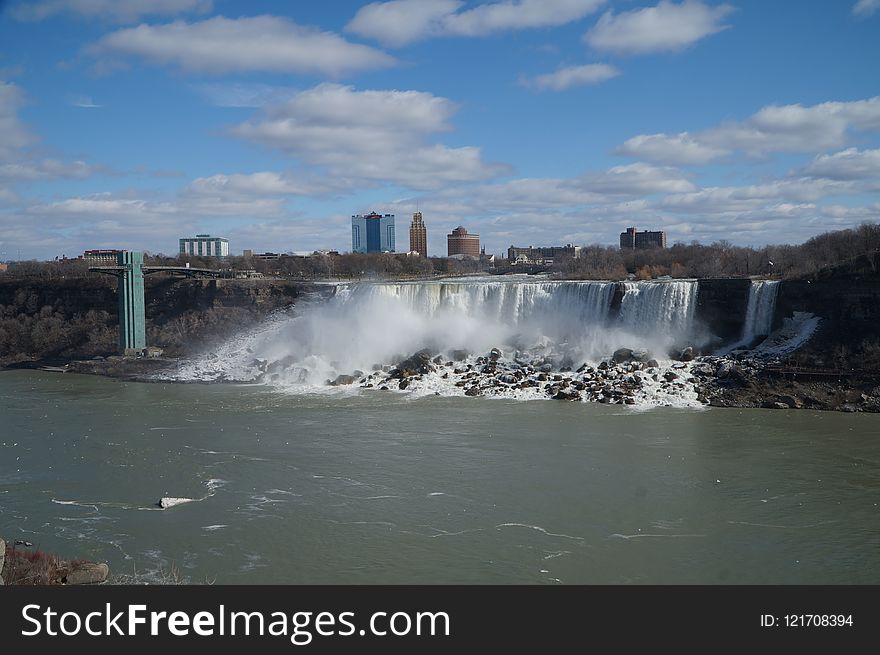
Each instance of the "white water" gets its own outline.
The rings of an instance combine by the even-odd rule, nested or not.
[[[753,342],[757,337],[770,335],[779,285],[779,281],[769,280],[753,280],[751,284],[744,326],[741,340],[746,344]]]
[[[740,339],[733,344],[725,348],[721,353],[727,353],[739,348],[749,347],[759,337],[766,337],[771,333],[779,285],[779,280],[752,280],[750,285],[746,314]]]
[[[257,331],[237,336],[217,351],[181,366],[179,378],[255,380],[262,369],[268,373],[262,379],[284,386],[323,386],[326,380],[358,370],[368,372],[426,348],[445,354],[461,349],[480,356],[497,346],[512,358],[515,351],[544,359],[555,367],[600,361],[621,347],[645,350],[664,360],[670,348],[688,345],[694,336],[694,313],[697,283],[691,280],[626,283],[619,316],[612,316],[611,307],[616,284],[609,282],[504,281],[479,278],[462,281],[403,283],[361,283],[338,286],[336,296],[324,303],[298,309],[299,315],[277,317]]]

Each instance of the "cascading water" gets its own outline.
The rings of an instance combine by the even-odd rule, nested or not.
[[[734,350],[752,346],[758,337],[766,336],[771,333],[779,284],[779,280],[752,280],[750,286],[746,313],[740,338],[736,342],[721,349],[717,354],[727,354]]]
[[[682,343],[690,341],[693,337],[694,317],[698,285],[694,280],[677,281],[655,282],[624,283],[624,295],[621,302],[620,321],[623,328],[643,337],[653,334],[664,334],[670,336],[672,342]]]
[[[621,347],[646,350],[663,360],[671,346],[689,343],[693,333],[696,281],[688,280],[625,283],[619,315],[612,314],[612,301],[619,283],[480,279],[460,281],[389,283],[358,283],[338,286],[335,296],[327,301],[298,307],[294,315],[279,315],[256,331],[233,338],[212,354],[180,366],[180,377],[194,379],[261,379],[287,385],[323,385],[327,379],[357,371],[367,372],[393,363],[425,347],[441,354],[461,350],[480,355],[497,346],[512,356],[521,351],[523,357],[538,358],[557,368],[602,360]]]
[[[743,344],[751,344],[758,336],[767,336],[771,332],[779,284],[779,280],[752,280],[750,288],[747,309],[741,340]]]

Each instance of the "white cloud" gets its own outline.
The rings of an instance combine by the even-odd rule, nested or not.
[[[597,84],[620,75],[620,71],[613,66],[605,64],[589,64],[587,65],[573,66],[562,68],[552,73],[543,74],[525,82],[526,85],[542,90],[562,91],[573,87]]]
[[[615,15],[612,11],[606,12],[592,29],[584,35],[584,40],[595,50],[625,55],[633,55],[682,50],[704,38],[728,28],[722,21],[734,10],[730,5],[709,6],[698,0],[685,0],[679,4],[665,0],[661,0],[657,6],[633,10]]]
[[[628,140],[614,152],[619,154],[661,163],[680,164],[699,164],[738,151],[757,157],[762,157],[775,152],[810,153],[843,147],[854,132],[880,132],[880,95],[869,99],[846,102],[828,102],[806,107],[799,104],[765,107],[744,121],[731,121],[697,133],[639,135]]]
[[[80,95],[73,95],[68,97],[68,101],[71,106],[82,108],[100,108],[104,105],[96,104],[90,96]]]
[[[803,179],[778,180],[762,184],[725,187],[707,187],[689,193],[671,194],[657,201],[656,207],[686,214],[697,214],[704,216],[735,214],[759,210],[769,207],[790,206],[812,204],[826,197],[850,193],[854,190],[850,183]]]
[[[175,64],[185,71],[212,74],[252,72],[298,73],[337,76],[359,71],[388,67],[396,63],[392,57],[372,47],[349,42],[337,34],[299,25],[283,17],[261,16],[232,19],[220,16],[197,22],[176,21],[165,25],[142,25],[110,33],[88,48],[89,52],[99,58],[101,63],[116,64],[119,56],[137,56],[158,64]]]
[[[54,159],[44,159],[31,161],[21,161],[12,163],[0,164],[0,180],[31,181],[56,178],[79,179],[85,179],[94,174],[95,170],[85,162],[81,161],[66,162]]]
[[[817,156],[814,160],[801,171],[803,175],[834,180],[870,180],[880,184],[880,149],[866,150],[859,150],[854,147],[833,154]]]
[[[250,174],[218,174],[193,180],[185,190],[185,194],[192,197],[244,200],[251,197],[256,198],[275,195],[286,196],[318,196],[324,194],[349,190],[352,185],[348,180],[333,177],[323,176],[319,178],[312,176],[301,176],[290,173],[280,173],[272,171],[264,171]]]
[[[0,81],[0,161],[8,161],[19,157],[19,150],[33,143],[35,139],[28,129],[18,118],[18,112],[25,102],[25,98],[21,88],[14,84]]]
[[[482,161],[479,147],[452,148],[438,144],[429,145],[425,142],[429,135],[452,130],[449,120],[458,108],[448,99],[417,91],[355,91],[352,87],[333,84],[322,84],[298,94],[286,103],[276,106],[233,128],[232,132],[239,137],[279,149],[308,165],[322,167],[331,176],[395,183],[418,189],[436,188],[450,182],[479,181],[507,171],[506,167]]]
[[[263,107],[269,104],[282,102],[295,95],[297,91],[288,87],[276,86],[263,83],[203,83],[194,85],[193,89],[212,105],[222,107],[251,108]]]
[[[682,165],[704,164],[726,153],[723,149],[715,148],[699,142],[686,132],[673,135],[662,134],[640,135],[627,140],[624,144],[615,150],[615,154],[641,159],[648,161]]]
[[[858,0],[858,2],[854,5],[852,10],[854,14],[862,16],[869,16],[880,10],[880,0]]]
[[[175,15],[183,13],[205,13],[211,11],[213,4],[212,0],[43,0],[38,2],[21,2],[13,6],[10,11],[16,19],[28,21],[39,21],[60,13],[69,13],[92,19],[98,19],[116,22],[134,22],[145,16],[152,15]]]
[[[459,11],[465,3],[456,0],[392,0],[388,2],[375,2],[361,8],[347,26],[346,30],[395,47],[406,45],[427,38],[445,36],[459,36],[480,37],[499,32],[558,26],[583,18],[605,4],[605,0],[506,0],[481,4],[473,8]]]
[[[612,167],[605,171],[582,175],[574,181],[574,185],[594,193],[614,195],[645,195],[659,193],[680,193],[694,191],[697,187],[677,169],[669,167],[657,167],[638,162],[630,165]]]

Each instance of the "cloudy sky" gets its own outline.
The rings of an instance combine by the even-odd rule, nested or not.
[[[398,250],[406,249],[410,214],[419,208],[428,226],[430,254],[445,254],[445,234],[459,223],[478,233],[490,253],[515,245],[614,243],[625,226],[665,229],[671,242],[727,240],[745,245],[802,241],[819,232],[880,219],[880,0],[495,0],[285,1],[255,0],[0,0],[0,259],[73,257],[87,248],[115,247],[174,253],[179,236],[208,233],[229,238],[231,251],[350,250],[350,215],[374,210],[397,215]]]

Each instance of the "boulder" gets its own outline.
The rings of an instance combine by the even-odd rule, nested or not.
[[[475,386],[472,386],[465,391],[465,395],[468,396],[478,396],[482,395],[482,392],[479,387]]]
[[[689,346],[680,351],[676,359],[683,362],[694,361],[695,357],[694,349]]]
[[[618,364],[627,362],[632,361],[634,353],[633,349],[625,348],[620,348],[613,353],[612,357],[612,361]]]
[[[646,366],[649,368],[659,368],[659,362],[655,359],[651,359],[646,362]]]
[[[410,382],[410,380],[406,378],[403,379],[399,381],[399,389],[401,390],[405,390],[408,386]]]
[[[181,497],[163,497],[157,504],[160,508],[165,509],[178,505],[192,502],[196,499]]]
[[[496,348],[492,348],[488,356],[489,360],[496,361],[503,357],[503,353],[500,349]]]
[[[679,376],[675,373],[671,371],[667,371],[663,376],[663,379],[667,381],[667,382],[671,382],[677,379],[678,379]]]
[[[789,409],[789,406],[785,403],[769,400],[764,402],[761,406],[762,408],[773,409]]]
[[[782,395],[777,398],[777,402],[784,404],[789,408],[796,409],[801,407],[801,403],[798,399],[793,396],[789,395]]]
[[[559,390],[553,397],[553,399],[558,400],[565,400],[572,401],[581,399],[580,395],[577,391],[571,390],[573,391]]]
[[[109,566],[105,563],[96,564],[92,563],[84,563],[76,566],[76,568],[69,573],[64,580],[65,584],[72,585],[96,584],[105,582],[109,574]]]
[[[339,375],[332,381],[330,383],[331,386],[336,386],[353,384],[356,380],[355,376],[347,375]]]

